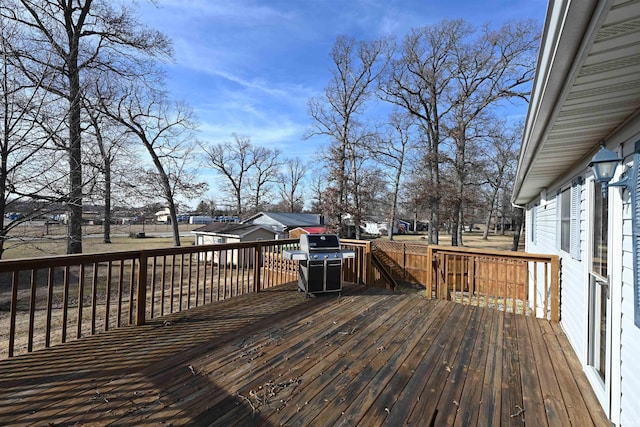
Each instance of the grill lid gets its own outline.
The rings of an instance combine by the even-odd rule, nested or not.
[[[313,251],[330,250],[340,250],[340,243],[338,235],[322,234],[304,234],[300,236],[300,250],[309,252]]]

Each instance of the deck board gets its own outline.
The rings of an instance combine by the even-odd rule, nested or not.
[[[535,425],[603,425],[607,422],[560,327],[549,322],[471,306],[355,286],[346,287],[342,296],[328,295],[307,299],[291,285],[202,306],[155,320],[144,326],[122,328],[0,362],[0,425],[161,425],[399,425]]]

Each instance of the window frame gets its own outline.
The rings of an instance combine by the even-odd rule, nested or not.
[[[578,177],[572,181],[570,186],[558,190],[557,197],[557,248],[562,251],[567,253],[574,259],[581,260],[581,222],[582,186],[584,182],[582,177]]]

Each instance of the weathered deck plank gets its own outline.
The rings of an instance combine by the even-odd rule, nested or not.
[[[333,295],[307,299],[290,286],[218,302],[159,319],[144,327],[124,328],[0,362],[0,424],[23,425],[65,424],[120,425],[339,425],[515,425],[601,425],[606,421],[560,328],[548,322],[492,310],[359,287],[347,287],[341,299]]]

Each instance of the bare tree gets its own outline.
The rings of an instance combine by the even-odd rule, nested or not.
[[[56,181],[62,176],[56,168],[56,156],[48,148],[52,143],[51,133],[42,132],[38,117],[41,121],[41,112],[49,106],[52,100],[41,88],[48,83],[46,75],[42,75],[40,80],[29,79],[22,71],[19,54],[19,43],[23,36],[18,25],[0,15],[0,115],[1,119],[0,124],[0,259],[5,249],[8,234],[23,222],[44,214],[60,199],[54,190]],[[59,131],[62,126],[62,122],[51,119],[47,123]],[[21,216],[12,216],[9,220],[5,220],[10,212],[19,210],[15,207],[20,205]]]
[[[517,164],[519,144],[523,127],[522,123],[515,127],[507,130],[503,122],[498,121],[497,125],[491,135],[483,153],[486,160],[486,165],[483,172],[488,189],[487,212],[485,223],[485,229],[483,235],[483,239],[488,239],[488,235],[492,218],[501,192],[510,194],[510,191],[515,174]]]
[[[328,184],[328,177],[327,177],[324,169],[317,168],[313,168],[309,185],[310,198],[311,202],[311,210],[314,212],[321,212],[327,215],[331,215],[333,212],[325,208],[326,202],[326,196]]]
[[[485,26],[477,39],[464,40],[456,43],[451,51],[453,72],[455,76],[454,83],[449,92],[452,114],[447,122],[448,132],[455,144],[454,164],[456,191],[457,197],[454,204],[454,230],[452,234],[452,246],[462,245],[463,215],[463,206],[465,202],[465,192],[473,184],[469,179],[469,171],[473,170],[471,154],[466,148],[473,143],[475,153],[485,131],[484,117],[499,101],[517,98],[527,101],[530,90],[529,82],[533,80],[535,68],[539,36],[537,27],[531,20],[506,23],[498,30],[492,30]],[[469,34],[475,34],[474,30],[470,27]]]
[[[254,212],[263,206],[263,201],[271,190],[271,185],[276,182],[279,169],[282,164],[279,158],[280,154],[278,150],[253,145],[249,137],[233,134],[234,141],[221,143],[208,146],[200,144],[205,154],[206,162],[227,180],[230,186],[222,186],[222,190],[232,199],[235,206],[235,213],[239,218],[246,212],[245,206],[251,206],[250,210]]]
[[[243,206],[245,198],[246,182],[249,171],[251,171],[255,164],[255,160],[252,155],[252,145],[249,137],[233,134],[234,142],[225,142],[209,146],[201,145],[205,153],[207,163],[220,173],[228,182],[231,186],[222,186],[222,191],[227,193],[233,199],[235,207],[235,213],[239,218],[243,212]]]
[[[41,88],[66,102],[66,111],[62,112],[67,122],[68,139],[65,144],[69,167],[69,188],[67,203],[70,214],[67,253],[82,253],[82,214],[83,192],[82,157],[82,131],[81,104],[84,81],[87,71],[97,69],[108,70],[123,77],[130,76],[132,68],[127,60],[139,55],[170,55],[171,49],[168,40],[158,32],[147,29],[137,20],[137,16],[127,6],[104,0],[85,0],[67,1],[45,0],[4,0],[0,6],[0,16],[17,24],[24,30],[20,58],[21,70],[33,83],[42,81],[42,75],[52,75]]]
[[[253,212],[257,212],[263,209],[264,205],[264,200],[269,198],[272,189],[272,185],[277,182],[278,178],[279,169],[282,165],[280,158],[280,151],[276,149],[272,149],[264,147],[251,146],[251,155],[253,159],[253,171],[251,171],[249,184],[253,194],[252,198]]]
[[[463,21],[444,21],[436,25],[412,30],[405,38],[397,58],[393,60],[379,86],[380,91],[384,99],[404,109],[416,119],[425,153],[423,162],[426,166],[426,185],[432,190],[429,194],[429,244],[439,244],[441,187],[440,165],[442,161],[441,148],[446,136],[442,121],[452,108],[447,102],[447,91],[455,76],[451,71],[450,51],[465,35],[467,31]]]
[[[430,243],[438,243],[442,194],[442,166],[449,162],[453,167],[451,175],[455,197],[450,200],[450,219],[453,223],[452,244],[461,244],[462,214],[465,203],[465,190],[469,187],[468,172],[472,169],[469,154],[466,148],[469,143],[477,143],[481,136],[479,120],[501,100],[517,97],[524,98],[529,89],[526,85],[533,77],[538,35],[532,22],[525,21],[506,24],[496,32],[484,27],[479,37],[475,38],[476,31],[473,26],[461,20],[445,20],[435,25],[413,30],[405,38],[399,57],[394,61],[380,87],[385,99],[405,109],[417,119],[425,141],[427,174],[434,190],[430,202]],[[441,150],[449,140],[454,144],[448,153]]]
[[[391,189],[390,196],[391,200],[387,217],[388,227],[387,231],[389,240],[393,240],[393,229],[396,221],[401,182],[405,167],[406,155],[412,141],[411,131],[412,123],[412,116],[395,113],[390,116],[390,123],[391,131],[378,139],[378,143],[374,147],[374,157],[383,165],[391,183]]]
[[[191,111],[182,104],[171,104],[161,92],[152,90],[147,87],[143,90],[138,87],[131,87],[120,96],[118,102],[114,102],[118,97],[112,96],[102,99],[100,105],[101,112],[125,128],[129,134],[137,139],[144,147],[151,159],[154,168],[146,168],[140,179],[142,191],[152,190],[151,194],[161,196],[167,204],[169,209],[175,246],[180,246],[180,238],[177,217],[176,197],[179,195],[198,196],[206,191],[206,183],[196,182],[194,170],[190,167],[195,147],[192,132],[194,128]]]
[[[127,130],[111,118],[101,112],[99,106],[93,104],[94,100],[100,99],[100,94],[96,93],[94,98],[84,98],[84,109],[88,123],[87,140],[91,138],[93,143],[85,144],[87,164],[97,172],[96,183],[102,187],[99,193],[104,206],[103,243],[111,243],[112,202],[114,179],[114,168],[119,158],[130,158],[133,154],[128,151],[126,146],[129,141]],[[119,173],[126,174],[125,170]]]
[[[373,84],[384,68],[389,58],[390,47],[387,41],[358,42],[352,37],[340,36],[336,41],[331,53],[331,58],[335,66],[332,77],[322,97],[309,100],[309,113],[314,121],[313,127],[308,133],[307,137],[318,135],[328,136],[332,142],[325,158],[331,172],[330,177],[336,211],[332,219],[339,229],[343,229],[343,215],[347,206],[354,216],[356,234],[358,238],[363,209],[360,205],[359,182],[357,163],[362,160],[363,148],[373,139],[373,134],[359,119],[365,111],[366,102],[371,98],[374,89]]]
[[[285,170],[278,175],[278,186],[280,195],[283,200],[287,210],[290,212],[301,212],[304,206],[304,202],[301,190],[302,181],[306,174],[307,170],[299,158],[290,158],[285,163]]]

